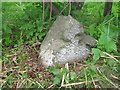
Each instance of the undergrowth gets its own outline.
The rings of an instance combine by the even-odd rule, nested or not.
[[[97,39],[97,43],[96,47],[92,48],[92,54],[87,60],[82,63],[67,64],[63,66],[56,65],[55,67],[51,67],[47,69],[38,63],[39,62],[38,58],[39,50],[40,45],[46,34],[57,16],[50,16],[49,7],[45,6],[43,7],[42,3],[23,3],[7,2],[3,3],[2,12],[2,23],[3,37],[2,35],[3,42],[2,63],[2,67],[3,72],[1,74],[2,80],[0,80],[1,84],[0,87],[7,88],[61,88],[59,89],[66,88],[104,88],[108,87],[113,88],[119,88],[119,82],[118,82],[120,75],[119,71],[120,59],[119,44],[116,43],[120,43],[118,38],[120,30],[118,26],[119,21],[118,18],[118,3],[113,3],[112,14],[108,16],[104,17],[103,16],[104,3],[85,3],[81,10],[76,10],[75,6],[72,7],[71,12],[72,16],[76,19],[81,23],[82,23],[85,29],[85,32]],[[69,9],[69,5],[66,3],[55,3],[60,10],[62,12],[66,15],[68,15]],[[42,13],[44,8],[44,14]]]

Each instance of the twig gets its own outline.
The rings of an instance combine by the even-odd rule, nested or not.
[[[115,58],[120,58],[120,56],[112,56]],[[107,58],[112,58],[110,57],[102,56],[100,57]]]
[[[115,79],[120,80],[116,75],[115,77],[112,73],[111,76],[111,77]]]
[[[87,87],[87,82],[88,84],[87,80],[87,76],[85,72],[85,83]]]
[[[113,59],[117,62],[120,63],[119,60],[118,60],[113,56],[106,52],[102,52],[107,55]]]
[[[50,0],[50,19],[51,21],[52,11],[52,0]]]
[[[16,87],[16,88],[20,88],[21,84],[22,84],[21,81],[22,80],[18,80]]]
[[[61,87],[62,85],[63,87],[65,77],[65,73],[62,77]]]
[[[92,76],[90,75],[92,79],[92,81],[94,85],[94,88],[96,86],[95,82]]]
[[[118,88],[118,86],[117,86],[110,80],[104,75],[102,74],[98,67],[97,68],[98,72],[111,84],[116,88]]]
[[[61,86],[63,87],[75,85],[79,85],[87,83],[85,82],[76,82],[76,83],[64,84]],[[94,82],[97,82],[99,80],[95,79]],[[88,81],[88,83],[91,83],[93,81]]]
[[[65,73],[62,78],[61,87],[64,83],[65,77]],[[68,63],[66,63],[65,66],[67,69],[68,70],[69,70]]]
[[[39,45],[42,43],[38,41],[34,43],[33,42],[32,47],[36,47],[34,46]]]
[[[0,83],[5,83],[7,81],[0,79]]]
[[[26,80],[27,79],[24,79],[20,82],[22,83],[17,83],[17,88],[20,88],[22,85]]]
[[[68,15],[72,14],[71,13],[71,0],[69,0],[69,11]]]
[[[6,57],[10,57],[18,55],[16,53],[15,51],[15,53],[10,55],[6,55]]]
[[[52,87],[56,84],[51,84],[53,85],[50,85],[47,89],[53,88]]]
[[[35,82],[40,86],[42,87],[40,88],[45,88],[37,81]]]
[[[75,69],[76,65],[76,62],[74,62],[74,64],[73,68]]]
[[[69,70],[69,66],[67,62],[65,65],[65,66],[67,69],[68,70]]]
[[[102,88],[98,85],[95,85],[95,88]]]
[[[62,14],[64,10],[69,6],[67,4],[61,11],[59,14],[60,16]]]
[[[69,66],[67,62],[65,66],[66,67],[69,72]],[[69,78],[69,73],[66,73],[66,78]],[[68,81],[65,83],[69,83],[69,79]]]

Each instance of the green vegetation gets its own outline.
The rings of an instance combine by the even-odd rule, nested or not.
[[[86,32],[92,36],[97,39],[97,46],[91,49],[93,54],[85,61],[81,63],[70,64],[66,67],[57,65],[53,67],[46,69],[41,65],[39,65],[38,60],[38,56],[40,44],[57,16],[58,15],[51,15],[48,5],[43,6],[42,2],[38,3],[26,2],[27,3],[21,2],[22,3],[16,2],[6,2],[2,4],[2,41],[3,49],[2,53],[2,58],[3,62],[2,63],[3,71],[1,74],[3,79],[0,80],[1,84],[0,87],[7,88],[51,88],[56,87],[61,89],[65,87],[72,88],[98,88],[98,87],[102,88],[109,87],[114,88],[118,88],[118,82],[120,75],[120,71],[119,67],[120,63],[120,44],[119,36],[120,38],[119,32],[120,32],[118,16],[119,6],[120,3],[116,2],[113,3],[111,15],[103,17],[104,6],[104,2],[99,3],[85,2],[81,10],[77,9],[74,4],[71,8],[71,13],[73,17],[83,24]],[[55,4],[64,15],[68,15],[70,8],[68,3],[62,3],[55,2]],[[74,85],[69,85],[72,83]]]

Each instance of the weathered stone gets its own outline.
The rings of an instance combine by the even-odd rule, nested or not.
[[[87,45],[92,46],[94,46],[96,42],[96,40],[92,37],[88,35],[85,34],[84,31],[83,27],[80,24],[80,23],[70,16],[58,16],[58,17],[51,27],[45,38],[42,43],[40,49],[40,54],[39,54],[42,64],[47,67],[50,66],[51,66],[57,63],[60,64],[64,64],[68,62],[72,63],[72,62],[84,60],[88,57],[91,51],[90,50]]]

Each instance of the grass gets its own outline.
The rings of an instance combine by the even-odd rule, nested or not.
[[[3,69],[2,76],[3,74],[2,87],[4,88],[8,88],[6,87],[13,88],[46,88],[61,87],[82,88],[94,88],[98,87],[105,88],[111,87],[112,88],[118,88],[118,84],[117,80],[119,79],[118,76],[118,67],[117,67],[119,63],[109,57],[111,59],[100,58],[100,62],[99,60],[96,64],[93,64],[91,60],[93,58],[90,58],[82,63],[78,63],[70,64],[66,67],[62,66],[64,67],[58,66],[54,67],[53,66],[54,70],[49,69],[51,68],[45,68],[41,65],[39,65],[38,60],[38,53],[33,49],[37,47],[34,47],[34,48],[28,45],[23,47],[23,46],[18,49],[18,48],[7,51],[3,56]],[[59,75],[60,82],[56,84],[54,78],[58,76]],[[70,77],[70,73],[72,72],[75,73],[71,75],[74,77]],[[69,69],[68,71],[64,70],[64,68],[68,68]],[[60,71],[59,73],[56,72],[55,70],[56,69]],[[64,79],[62,86],[61,84]],[[65,73],[61,73],[60,72],[63,72]],[[61,77],[62,79],[62,80],[60,79]],[[38,48],[37,50],[39,50]],[[54,74],[56,73],[58,74]],[[75,78],[74,76],[75,74]],[[63,77],[64,75],[64,78]]]
[[[39,55],[39,49],[41,41],[43,40],[48,30],[52,23],[50,22],[54,22],[55,17],[54,15],[50,21],[46,21],[45,20],[45,24],[41,26],[41,22],[42,14],[43,13],[39,14],[39,18],[35,16],[30,14],[32,12],[27,8],[31,7],[32,10],[36,9],[38,9],[33,6],[32,7],[32,3],[15,3],[15,7],[13,3],[4,3],[4,8],[10,11],[8,12],[4,12],[3,16],[4,14],[3,20],[4,20],[3,24],[8,24],[9,28],[6,25],[5,29],[10,32],[9,34],[4,32],[3,43],[2,62],[2,72],[0,72],[0,78],[1,76],[0,83],[0,87],[3,88],[56,88],[63,89],[67,87],[68,88],[118,88],[120,85],[118,81],[120,81],[119,77],[120,77],[119,69],[120,61],[120,54],[119,50],[120,46],[115,43],[119,43],[119,39],[117,42],[118,34],[119,30],[117,25],[118,21],[117,16],[117,9],[118,3],[114,3],[113,6],[113,10],[112,13],[114,14],[107,17],[102,17],[104,3],[85,3],[82,9],[83,10],[76,10],[72,9],[71,12],[72,13],[74,18],[76,19],[85,26],[86,32],[87,33],[94,37],[98,40],[98,44],[96,47],[92,48],[93,52],[92,53],[88,59],[80,63],[81,62],[75,62],[72,64],[68,64],[60,66],[61,65],[56,65],[55,67],[45,68],[40,64],[40,61],[38,57]],[[67,5],[65,2],[64,4],[60,3],[57,3],[61,11],[65,13],[67,15],[69,10]],[[25,16],[30,16],[34,19],[29,19],[28,21],[22,17],[25,13]],[[16,39],[12,38],[12,39],[9,38],[11,34],[11,31],[15,33],[15,34]],[[47,15],[43,16],[47,19],[49,18],[48,12],[49,13],[47,8],[44,12]],[[21,32],[29,32],[30,35],[28,35],[29,39],[26,39],[25,35]],[[36,35],[40,35],[40,39],[37,39]],[[15,11],[18,7],[19,12],[15,13]],[[26,8],[26,12],[24,12],[23,13],[23,8]],[[40,28],[40,32],[36,29],[36,28]],[[105,31],[109,31],[109,35],[107,32],[107,35]],[[42,6],[42,4],[40,4],[40,10]],[[22,18],[22,22],[19,22],[21,19]],[[42,31],[43,28],[46,31]],[[31,43],[27,43],[31,41],[33,42]],[[16,15],[15,19],[13,16]],[[106,44],[107,41],[111,41],[109,42]],[[13,11],[12,15],[11,11],[13,10]],[[8,15],[9,19],[5,17],[7,17]],[[16,31],[17,29],[18,31],[17,33]],[[37,10],[34,12],[36,13]],[[32,31],[37,30],[34,32]],[[42,12],[41,9],[40,12]],[[108,37],[107,39],[106,36]],[[118,51],[115,50],[117,49]],[[14,31],[15,28],[15,32]]]

